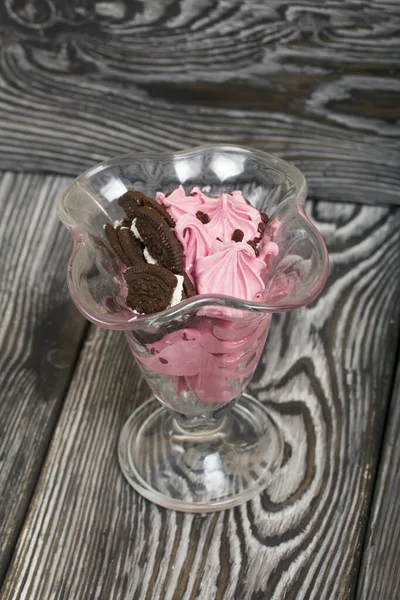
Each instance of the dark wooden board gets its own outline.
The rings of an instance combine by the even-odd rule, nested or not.
[[[399,134],[400,98],[399,63],[400,3],[387,1],[325,2],[310,0],[296,5],[283,0],[264,2],[257,0],[193,0],[93,2],[50,0],[28,3],[11,0],[0,4],[0,41],[3,45],[0,66],[0,134],[3,150],[0,155],[0,167],[34,171],[48,171],[76,175],[98,161],[120,153],[147,150],[170,151],[204,143],[226,142],[253,146],[277,154],[295,163],[307,176],[312,196],[320,199],[378,203],[400,203],[400,155]]]
[[[2,600],[64,600],[73,598],[119,600],[208,600],[212,598],[228,600],[340,600],[352,598],[371,497],[398,342],[400,273],[398,250],[400,239],[400,210],[347,204],[309,203],[309,212],[326,237],[331,255],[331,273],[323,294],[312,306],[274,318],[267,345],[250,390],[268,404],[285,433],[285,458],[278,477],[263,494],[240,508],[208,515],[186,515],[158,508],[136,494],[125,481],[118,467],[116,450],[119,431],[136,404],[148,393],[122,334],[93,329],[81,355],[52,443],[50,450],[2,592]]]
[[[56,213],[56,197],[69,181],[66,177],[7,173],[0,174],[0,374],[0,582],[2,581],[33,493],[72,372],[85,327],[85,321],[74,308],[68,294],[65,277],[67,260],[72,247],[69,235],[58,219]]]
[[[397,379],[388,415],[387,424],[382,453],[380,459],[378,475],[363,554],[361,569],[356,596],[357,600],[397,600],[400,596],[400,446],[399,442],[400,420],[400,363],[397,372]]]

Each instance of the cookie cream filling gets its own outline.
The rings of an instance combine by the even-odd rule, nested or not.
[[[136,219],[135,219],[132,221],[131,230],[134,235],[138,240],[143,242],[143,239],[140,234],[136,226]]]
[[[172,307],[181,302],[183,293],[183,289],[184,277],[181,275],[175,275],[175,276],[177,280],[177,284],[173,293],[170,304],[169,306]]]
[[[145,259],[148,264],[153,264],[157,265],[159,264],[157,260],[152,256],[146,247],[145,247],[143,251],[143,255]]]
[[[174,306],[182,301],[183,293],[184,277],[181,275],[175,275],[177,282],[176,286],[174,290],[173,295],[170,302],[169,307],[173,307]],[[154,258],[146,247],[143,250],[143,255],[146,262],[149,264],[159,265],[158,261]],[[130,228],[136,239],[143,242],[143,239],[140,234],[136,226],[136,219],[134,219]]]
[[[148,264],[152,264],[157,265],[159,264],[157,260],[153,257],[147,248],[146,246],[143,250],[143,255],[145,260]],[[143,239],[140,234],[136,226],[136,219],[134,219],[131,226],[131,230],[134,235],[136,239],[143,242]]]

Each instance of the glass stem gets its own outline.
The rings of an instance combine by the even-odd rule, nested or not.
[[[217,411],[214,413],[191,415],[183,415],[179,413],[172,413],[172,418],[174,430],[179,433],[191,436],[213,434],[217,433],[226,427],[230,410],[225,410],[223,411]]]

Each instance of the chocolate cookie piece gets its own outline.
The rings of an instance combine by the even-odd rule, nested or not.
[[[231,237],[232,241],[238,242],[242,242],[244,236],[244,232],[240,229],[235,229]]]
[[[134,264],[145,262],[140,241],[136,239],[131,230],[126,227],[119,227],[117,233],[118,239],[124,253],[129,261],[130,265],[136,265]]]
[[[257,247],[257,243],[253,240],[249,240],[248,242],[247,240],[247,244],[251,246],[253,249],[255,253],[255,256],[258,257],[260,252],[259,251]]]
[[[114,228],[110,223],[107,223],[104,228],[107,237],[113,250],[118,257],[126,266],[130,266],[132,264],[124,251],[119,240],[117,231]]]
[[[211,219],[210,218],[208,214],[203,212],[203,211],[198,210],[195,216],[204,224],[205,224],[209,223]]]
[[[267,226],[267,223],[263,221],[259,221],[261,222],[258,225],[258,231],[262,237],[262,235],[263,235]]]
[[[183,274],[184,270],[183,253],[182,247],[172,230],[161,216],[151,208],[146,206],[139,209],[137,214],[136,223],[136,227],[143,240],[146,247],[150,253],[162,266],[176,274]]]
[[[171,301],[174,290],[177,284],[177,279],[174,274],[162,267],[154,265],[142,264],[144,265],[132,266],[125,271],[124,276],[128,286],[128,295],[126,301],[126,305],[139,313],[152,314],[166,309]]]
[[[165,220],[169,227],[175,227],[175,222],[164,207],[155,200],[141,192],[136,190],[129,190],[119,198],[118,202],[125,212],[128,218],[132,220],[136,218],[140,208],[146,206],[154,210]]]
[[[183,285],[183,295],[182,299],[191,297],[197,295],[197,292],[188,275],[185,272],[184,276]]]
[[[117,226],[114,225],[114,226],[117,231],[121,228],[126,228],[126,227],[130,229],[130,228],[132,224],[132,220],[127,218],[123,218]]]

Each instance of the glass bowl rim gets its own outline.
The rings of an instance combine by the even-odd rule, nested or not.
[[[308,304],[314,300],[322,290],[326,282],[329,266],[328,252],[321,234],[308,218],[304,210],[304,205],[307,193],[307,182],[302,172],[295,166],[276,156],[257,149],[230,144],[205,144],[177,151],[155,152],[132,152],[116,156],[95,164],[72,181],[63,192],[58,201],[58,214],[60,219],[70,232],[73,238],[74,246],[68,262],[67,275],[68,288],[74,302],[82,314],[96,325],[108,329],[129,331],[141,327],[159,326],[173,319],[177,319],[191,310],[207,307],[225,307],[259,313],[286,312]],[[117,317],[118,313],[108,317],[101,317],[93,312],[76,291],[72,278],[74,263],[83,243],[83,234],[72,227],[62,206],[75,186],[81,187],[80,183],[107,168],[136,161],[142,159],[162,161],[172,161],[175,156],[184,158],[215,150],[219,150],[224,152],[249,155],[268,165],[279,167],[290,176],[296,188],[294,196],[291,201],[296,204],[298,215],[313,233],[323,255],[323,265],[320,276],[312,288],[305,294],[302,303],[290,301],[278,305],[242,300],[227,295],[215,294],[199,295],[182,301],[175,306],[151,315],[133,315],[131,319],[126,319],[128,313],[123,313],[125,318]]]
[[[155,152],[151,151],[141,152],[131,152],[109,158],[94,165],[77,177],[70,185],[86,180],[106,168],[128,162],[132,159],[146,159],[150,160],[167,161],[172,159],[176,156],[181,158],[190,157],[209,151],[218,150],[233,154],[237,154],[242,153],[256,158],[265,163],[267,158],[273,164],[278,165],[290,175],[297,188],[296,194],[302,196],[307,194],[307,185],[306,180],[303,174],[297,167],[283,159],[272,154],[257,149],[231,144],[205,144],[176,151],[165,151]]]

